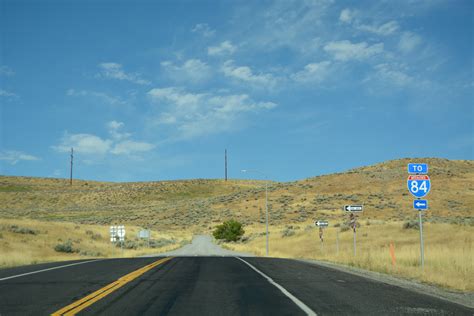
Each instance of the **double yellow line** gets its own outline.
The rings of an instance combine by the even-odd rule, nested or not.
[[[78,300],[71,304],[62,308],[59,310],[51,314],[55,316],[60,315],[74,315],[89,306],[122,287],[126,284],[137,278],[158,265],[167,261],[171,260],[173,258],[163,258],[130,273],[120,278],[116,281],[109,284],[102,288],[79,300]]]

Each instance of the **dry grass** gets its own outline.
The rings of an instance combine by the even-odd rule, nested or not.
[[[0,218],[25,218],[107,225],[116,220],[139,226],[148,225],[160,229],[168,228],[187,229],[191,226],[201,229],[231,218],[237,218],[245,224],[263,221],[265,198],[263,181],[232,180],[228,181],[204,179],[137,183],[112,183],[77,180],[71,188],[66,179],[54,179],[0,176]],[[406,188],[406,164],[413,159],[401,159],[355,169],[342,173],[316,177],[290,183],[271,183],[269,195],[269,206],[272,224],[301,223],[323,215],[328,219],[337,219],[343,204],[364,204],[364,214],[366,218],[394,221],[402,221],[412,216],[412,198]],[[430,209],[426,213],[426,220],[434,222],[474,223],[472,207],[474,203],[474,162],[429,158],[416,160],[429,163],[433,190],[429,193]]]
[[[122,257],[121,248],[113,247],[109,239],[109,227],[96,225],[80,225],[72,223],[58,222],[45,222],[34,220],[22,220],[0,219],[0,268],[13,266],[55,261],[69,260],[99,257]],[[143,246],[136,249],[124,249],[123,257],[132,257],[175,249],[191,239],[191,234],[184,232],[177,232],[152,231],[152,239],[159,240],[169,239],[170,243],[162,247],[151,249]],[[73,247],[80,252],[74,253],[62,253],[54,250],[55,246],[66,242],[71,239]],[[139,243],[136,237],[140,228],[135,226],[126,226],[127,234],[126,238],[135,243]]]
[[[310,222],[299,225],[293,225],[294,236],[282,237],[283,232],[288,229],[284,226],[273,226],[270,231],[270,256],[275,257],[316,259],[344,264],[403,277],[462,291],[474,291],[474,254],[473,249],[474,227],[445,224],[426,223],[424,227],[425,249],[425,269],[421,270],[419,261],[420,255],[419,231],[414,229],[404,229],[401,222],[384,223],[380,222],[361,226],[357,232],[357,255],[353,254],[353,231],[339,232],[339,254],[336,249],[336,238],[339,228],[331,227],[324,230],[324,246],[321,246],[318,229]],[[251,226],[245,228],[246,234],[250,236],[250,240],[245,243],[227,243],[226,247],[237,251],[250,252],[260,256],[265,256],[265,247],[264,226]],[[395,249],[396,265],[392,266],[389,243],[393,242]]]
[[[272,183],[269,189],[269,211],[272,230],[271,245],[271,256],[322,259],[403,276],[462,290],[473,290],[472,245],[474,218],[474,161],[427,158],[394,160],[337,174],[315,177],[288,183]],[[0,224],[12,225],[20,218],[19,226],[28,226],[41,232],[35,235],[20,234],[2,230],[0,240],[0,266],[80,257],[79,254],[60,254],[53,250],[54,245],[69,238],[85,253],[99,253],[104,256],[112,256],[108,235],[108,225],[119,222],[130,228],[142,226],[150,227],[165,237],[167,231],[180,233],[167,235],[178,240],[190,238],[193,233],[211,232],[212,227],[229,219],[237,219],[246,225],[252,240],[245,244],[233,244],[228,247],[251,252],[263,256],[264,238],[255,234],[263,231],[264,220],[265,198],[264,184],[260,181],[230,180],[191,180],[133,183],[114,183],[77,180],[69,187],[67,179],[54,179],[0,176]],[[411,161],[429,162],[432,189],[429,195],[430,210],[426,211],[426,268],[422,274],[419,268],[419,242],[418,231],[401,229],[402,222],[416,217],[412,207],[413,200],[406,188],[406,164]],[[363,204],[362,227],[358,234],[358,255],[354,258],[352,254],[352,234],[348,232],[340,233],[340,254],[335,253],[336,227],[327,228],[324,251],[320,250],[319,240],[314,227],[304,230],[314,219],[326,219],[332,223],[343,222],[341,207],[346,204]],[[388,248],[390,241],[394,241],[398,266],[392,268]],[[281,230],[290,223],[297,228],[293,236],[281,238]],[[91,230],[102,235],[103,240],[92,240],[85,230]],[[126,257],[146,253],[146,249],[126,250]],[[367,220],[371,222],[370,226],[364,225]]]

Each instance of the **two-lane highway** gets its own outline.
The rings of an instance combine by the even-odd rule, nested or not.
[[[464,306],[329,268],[293,260],[269,258],[241,257],[165,257],[99,260],[86,262],[60,263],[0,270],[0,315],[45,315],[49,314],[140,315],[300,315],[308,314],[327,315],[353,314],[376,315],[401,315],[405,314],[422,315],[474,315],[474,310]],[[53,267],[68,265],[60,268]]]

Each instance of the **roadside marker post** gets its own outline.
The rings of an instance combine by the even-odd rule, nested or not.
[[[321,252],[322,252],[324,248],[323,244],[324,242],[324,238],[323,233],[324,235],[324,231],[323,229],[329,225],[328,222],[328,221],[319,220],[315,222],[315,225],[319,227],[319,236],[321,243]]]
[[[110,233],[111,237],[110,238],[112,243],[115,249],[115,244],[118,240],[119,241],[121,246],[122,258],[123,256],[123,245],[125,234],[125,227],[122,225],[118,225],[120,226],[110,226]],[[113,253],[115,252],[114,250]]]
[[[350,212],[349,220],[349,226],[352,227],[353,231],[353,250],[354,258],[356,255],[356,234],[357,216],[353,214],[355,213],[362,212],[363,210],[363,205],[345,205],[343,209],[346,212]]]
[[[117,234],[119,238],[121,244],[121,248],[122,256],[123,258],[124,251],[123,247],[125,235],[125,227],[123,225],[119,225],[118,227],[117,225]]]
[[[424,247],[423,230],[422,211],[427,210],[428,208],[428,201],[420,199],[429,193],[431,186],[431,182],[429,176],[427,175],[428,171],[428,164],[424,163],[408,163],[408,172],[410,175],[408,176],[407,185],[409,192],[417,199],[413,201],[413,206],[415,210],[418,210],[419,223],[420,231],[420,260],[421,268],[424,269]]]

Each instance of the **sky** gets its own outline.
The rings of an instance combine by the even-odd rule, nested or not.
[[[74,147],[74,178],[107,181],[151,181],[200,178],[222,178],[224,174],[224,149],[228,150],[228,173],[230,178],[263,178],[260,173],[242,174],[241,169],[257,170],[271,180],[289,181],[336,172],[394,159],[433,157],[452,159],[474,159],[473,106],[474,95],[473,64],[474,1],[409,0],[405,1],[152,1],[0,0],[0,175],[69,178],[70,148]]]

